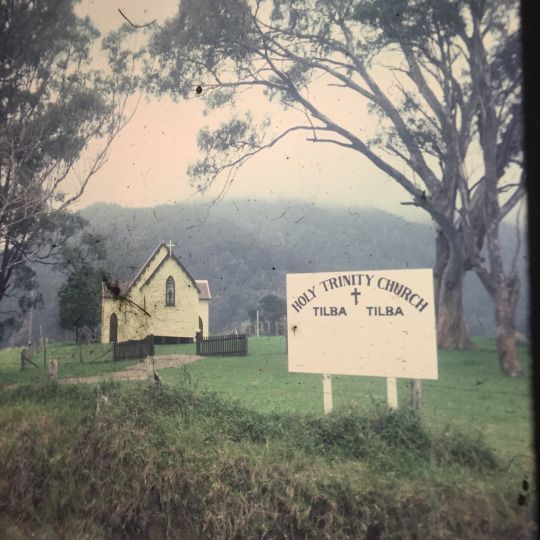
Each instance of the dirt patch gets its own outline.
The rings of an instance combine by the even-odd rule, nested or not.
[[[139,362],[123,371],[114,372],[98,375],[83,377],[71,377],[58,379],[58,384],[67,384],[94,383],[104,379],[107,380],[119,380],[123,381],[138,380],[143,380],[147,379],[147,374],[145,362]],[[181,367],[183,365],[192,363],[202,358],[196,355],[166,355],[154,357],[154,367],[156,371],[161,369]]]

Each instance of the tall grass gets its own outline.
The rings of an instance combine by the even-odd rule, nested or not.
[[[527,350],[521,347],[519,351],[526,375],[512,380],[501,375],[493,341],[482,340],[478,351],[438,351],[439,380],[422,381],[422,399],[421,414],[424,421],[435,429],[446,426],[467,433],[473,439],[481,435],[503,459],[509,460],[516,455],[533,456],[533,426],[531,400],[531,358]],[[199,388],[216,392],[225,397],[238,398],[248,407],[261,412],[307,412],[319,415],[323,414],[322,384],[321,375],[288,373],[284,338],[274,337],[250,338],[248,357],[207,358],[186,367],[193,384]],[[347,410],[386,401],[385,379],[378,377],[332,376],[334,410]],[[399,408],[407,408],[410,398],[410,380],[400,379],[398,383]],[[172,385],[183,384],[184,371],[171,369],[160,371],[161,379]]]
[[[482,441],[433,431],[407,412],[389,413],[386,409],[342,411],[326,416],[257,412],[212,393],[196,392],[187,382],[177,388],[149,387],[141,384],[61,387],[53,385],[25,387],[1,394],[0,429],[11,436],[0,439],[0,512],[12,528],[22,521],[33,532],[69,537],[189,538],[523,538],[534,533],[532,505],[517,506],[514,490],[499,481],[502,466]]]

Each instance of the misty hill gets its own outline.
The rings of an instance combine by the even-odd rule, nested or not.
[[[266,293],[285,297],[285,274],[289,272],[317,272],[322,271],[430,267],[434,260],[434,228],[428,224],[408,222],[402,218],[374,209],[325,207],[288,201],[267,202],[251,200],[224,201],[211,207],[186,204],[165,205],[152,208],[127,208],[110,204],[96,204],[81,211],[94,230],[106,237],[108,252],[107,269],[114,278],[125,279],[132,277],[161,240],[173,240],[175,252],[195,279],[209,279],[213,297],[210,314],[210,326],[213,333],[230,331],[248,318],[248,313]],[[491,302],[476,277],[471,274],[466,283],[465,305],[467,318],[472,333],[476,335],[494,335],[494,327]],[[60,273],[41,267],[38,273],[47,306],[34,316],[35,336],[40,323],[45,335],[57,339],[63,338],[56,324],[57,308],[56,293],[64,278]],[[511,256],[516,237],[514,227],[504,226],[502,237],[502,245],[507,257]],[[522,299],[518,320],[521,330],[526,328],[526,303]],[[525,285],[522,297],[528,293]]]

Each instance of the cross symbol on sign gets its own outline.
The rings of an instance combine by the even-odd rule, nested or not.
[[[170,255],[172,255],[172,247],[175,247],[175,243],[174,245],[170,239],[169,242],[166,246],[170,249],[169,250]]]
[[[362,295],[361,294],[361,292],[357,290],[357,288],[356,287],[352,293],[351,291],[351,296],[354,296],[355,304],[356,305],[358,305],[358,296]]]

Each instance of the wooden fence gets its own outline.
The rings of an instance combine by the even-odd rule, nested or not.
[[[28,350],[24,348],[22,349],[21,350],[21,357],[20,355],[21,363],[21,370],[24,370],[30,364],[37,368],[39,368],[39,367],[31,357]]]
[[[117,361],[131,359],[141,359],[147,356],[154,356],[154,343],[153,336],[148,336],[142,340],[133,340],[112,344],[113,356],[113,361]]]
[[[33,358],[31,357],[35,356],[40,353],[44,346],[43,340],[40,339],[40,340],[34,343],[30,343],[26,348],[26,356],[29,358]]]
[[[25,370],[28,365],[31,365],[37,368],[38,367],[37,362],[40,362],[36,356],[42,352],[43,352],[43,364],[45,368],[47,361],[47,348],[48,338],[42,338],[37,342],[33,343],[29,343],[27,347],[21,349],[21,370]]]
[[[231,334],[233,335],[217,336],[212,336],[204,338],[197,337],[196,344],[196,354],[203,356],[215,355],[224,356],[230,355],[239,356],[247,355],[248,351],[248,339],[246,334]]]

